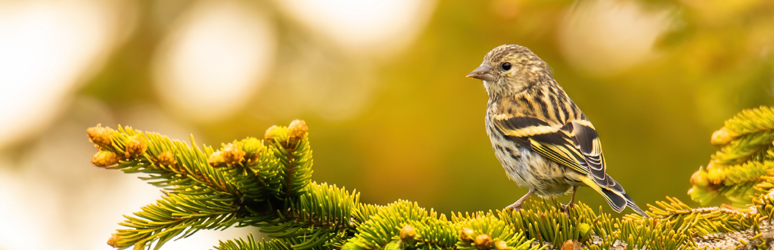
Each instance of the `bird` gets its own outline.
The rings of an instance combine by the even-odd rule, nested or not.
[[[488,96],[487,109],[485,118],[486,132],[489,137],[496,156],[510,179],[520,186],[529,189],[527,193],[505,209],[520,210],[523,204],[533,193],[543,198],[554,198],[571,193],[572,197],[570,201],[564,208],[566,213],[574,205],[577,188],[585,185],[602,195],[613,210],[620,213],[627,207],[647,218],[647,214],[637,206],[621,185],[606,173],[606,163],[597,131],[587,117],[556,81],[550,68],[547,63],[526,47],[514,44],[504,44],[493,49],[486,54],[480,66],[469,73],[466,77],[482,80]]]

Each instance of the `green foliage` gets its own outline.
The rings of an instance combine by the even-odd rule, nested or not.
[[[703,208],[693,209],[676,199],[668,197],[669,203],[661,201],[657,202],[658,207],[651,206],[651,211],[660,218],[666,219],[673,224],[673,226],[677,232],[684,232],[690,235],[702,236],[710,233],[727,232],[732,232],[744,230],[751,228],[757,224],[757,217],[753,214],[747,214],[729,209]]]
[[[591,227],[597,216],[589,207],[584,204],[580,203],[574,206],[569,210],[569,214],[564,212],[564,209],[556,201],[532,200],[520,212],[508,211],[504,211],[500,213],[500,218],[518,231],[526,232],[526,234],[529,238],[533,238],[541,242],[550,242],[555,246],[559,245],[568,240],[574,240],[582,242],[588,241],[591,234]]]
[[[627,243],[627,248],[630,249],[683,249],[693,247],[690,235],[676,231],[675,230],[671,221],[666,221],[660,222],[656,219],[631,220],[625,219],[619,222],[620,231],[615,234],[622,240]]]
[[[360,226],[358,232],[350,243],[344,249],[373,249],[382,247],[393,241],[392,237],[398,235],[400,231],[405,225],[418,224],[422,223],[431,218],[425,210],[414,203],[401,200],[389,205],[382,209],[367,221]],[[436,217],[434,212],[432,217]]]
[[[415,202],[400,200],[385,206],[361,203],[359,193],[332,185],[312,182],[312,155],[306,125],[301,121],[295,121],[288,127],[271,127],[263,140],[249,138],[223,145],[218,151],[206,146],[202,149],[152,133],[146,133],[128,128],[110,129],[97,126],[88,130],[90,138],[100,149],[92,160],[95,165],[128,173],[147,173],[140,178],[163,189],[166,194],[154,204],[147,205],[120,224],[125,227],[117,231],[108,242],[111,246],[157,249],[170,239],[187,237],[202,229],[218,230],[233,226],[255,226],[272,239],[256,241],[253,236],[222,242],[216,248],[221,250],[250,249],[539,249],[581,243],[592,249],[609,249],[615,244],[625,243],[627,249],[685,249],[696,248],[693,237],[717,233],[744,231],[750,229],[757,232],[761,221],[770,220],[774,214],[774,197],[760,194],[773,186],[770,133],[769,128],[774,112],[769,107],[744,112],[728,122],[713,138],[713,143],[724,145],[713,157],[713,165],[696,173],[692,179],[694,193],[715,191],[743,203],[745,195],[755,195],[747,199],[757,212],[745,212],[724,208],[691,208],[674,197],[649,206],[650,219],[634,214],[616,218],[600,209],[598,213],[580,202],[567,210],[555,200],[529,199],[520,211],[500,210],[471,213],[452,213],[450,217],[421,207]],[[768,124],[755,119],[769,119]]]
[[[527,240],[523,232],[518,232],[504,221],[497,217],[491,212],[484,214],[479,213],[472,216],[468,214],[464,216],[460,215],[452,217],[452,221],[457,221],[457,224],[462,228],[472,229],[472,234],[466,238],[470,240],[463,239],[456,244],[458,249],[488,249],[492,245],[496,245],[502,241],[508,246],[513,246],[514,249],[537,249],[537,247],[531,247],[532,240]],[[487,243],[487,238],[489,238]]]
[[[216,249],[221,250],[248,250],[246,249],[255,250],[288,250],[293,249],[283,241],[275,240],[257,242],[252,235],[248,235],[246,240],[240,239],[231,240],[224,242],[221,241],[219,245]]]
[[[720,148],[712,156],[710,162],[706,168],[702,167],[690,178],[693,186],[689,192],[693,200],[706,204],[719,194],[725,196],[735,207],[749,207],[753,202],[753,198],[759,194],[768,192],[774,185],[770,180],[774,170],[774,110],[770,107],[762,106],[758,108],[745,110],[725,122],[725,126],[713,134],[712,143]]]
[[[774,110],[770,107],[762,106],[755,109],[749,109],[741,111],[732,118],[726,121],[724,127],[729,130],[734,132],[739,135],[750,134],[765,131],[770,131],[774,126]]]

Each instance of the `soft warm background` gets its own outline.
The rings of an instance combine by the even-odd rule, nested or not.
[[[334,183],[360,191],[364,202],[383,204],[404,198],[443,212],[497,209],[508,205],[527,191],[509,181],[495,158],[484,129],[484,113],[487,97],[480,81],[465,78],[491,48],[508,42],[528,46],[551,65],[558,81],[594,122],[604,143],[610,173],[641,206],[673,195],[693,205],[686,194],[690,174],[708,161],[713,149],[709,144],[710,134],[739,109],[774,103],[774,2],[767,0],[717,1],[601,0],[577,1],[500,0],[488,1],[372,1],[356,0],[196,1],[182,0],[142,1],[66,0],[51,1],[1,1],[0,9],[0,249],[109,249],[105,242],[124,215],[154,201],[162,193],[132,176],[93,167],[89,162],[96,151],[86,138],[85,129],[98,123],[115,128],[119,123],[185,140],[193,133],[199,143],[216,144],[250,136],[262,137],[267,127],[300,118],[307,121],[315,157],[314,181]],[[187,239],[170,243],[163,249],[208,249],[218,241],[246,235],[250,229],[230,229],[224,232],[201,232]],[[611,211],[591,189],[580,189],[579,200]]]

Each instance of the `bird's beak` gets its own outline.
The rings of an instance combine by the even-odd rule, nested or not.
[[[491,70],[486,63],[482,63],[481,66],[480,66],[467,75],[466,77],[479,79],[492,82],[496,80],[495,76],[490,72]]]

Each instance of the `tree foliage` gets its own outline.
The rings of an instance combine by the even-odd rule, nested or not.
[[[521,211],[493,210],[484,212],[441,214],[410,201],[401,200],[385,205],[361,203],[358,192],[323,183],[315,183],[311,178],[313,161],[306,123],[296,120],[287,127],[275,126],[268,129],[263,139],[249,138],[225,144],[216,150],[209,146],[197,147],[192,137],[190,145],[155,133],[148,133],[120,126],[115,130],[98,125],[87,130],[91,141],[100,149],[91,161],[97,166],[132,173],[146,173],[139,178],[162,189],[164,194],[156,203],[145,206],[119,224],[123,227],[110,237],[108,244],[117,248],[159,249],[169,240],[187,237],[203,229],[221,230],[230,227],[256,226],[270,238],[257,241],[252,235],[218,243],[217,249],[539,249],[584,245],[592,249],[609,249],[615,246],[624,246],[628,249],[688,249],[698,247],[695,238],[713,234],[750,230],[760,239],[760,225],[774,214],[774,197],[766,195],[774,184],[773,160],[774,156],[774,109],[767,107],[742,111],[712,136],[712,143],[721,147],[706,168],[702,167],[691,179],[691,197],[704,203],[721,193],[735,204],[750,206],[752,211],[724,208],[692,208],[675,198],[648,206],[648,219],[633,213],[617,219],[601,210],[597,212],[580,202],[566,213],[556,200],[531,199],[526,203]],[[765,241],[755,246],[766,247]]]
[[[712,135],[711,143],[720,149],[712,155],[708,165],[697,170],[690,179],[693,186],[689,192],[692,199],[704,205],[720,194],[731,201],[733,205],[741,208],[750,206],[756,198],[756,194],[765,193],[773,187],[771,179],[774,174],[774,126],[774,109],[763,106],[759,108],[744,110],[725,122],[725,126]]]

